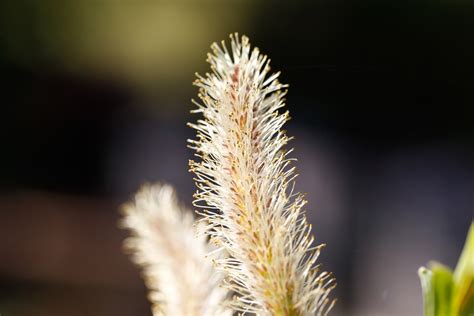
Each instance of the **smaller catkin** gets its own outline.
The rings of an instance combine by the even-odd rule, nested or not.
[[[231,310],[223,306],[228,293],[226,289],[218,286],[222,279],[215,273],[210,259],[205,256],[214,249],[207,242],[205,235],[197,236],[192,213],[179,205],[174,191],[170,185],[144,185],[136,195],[134,201],[124,205],[121,226],[129,230],[131,236],[125,240],[126,250],[130,252],[135,263],[142,268],[143,276],[149,291],[149,298],[152,303],[153,316],[232,316]]]

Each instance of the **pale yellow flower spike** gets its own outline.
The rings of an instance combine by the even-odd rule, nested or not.
[[[293,316],[326,315],[335,303],[327,297],[335,285],[331,274],[319,271],[314,265],[323,245],[314,247],[309,225],[302,209],[306,202],[300,194],[293,192],[295,173],[284,147],[290,141],[281,128],[289,118],[288,112],[282,113],[277,112],[284,106],[285,85],[278,83],[279,73],[270,74],[269,60],[255,48],[251,50],[248,38],[232,34],[231,39],[231,53],[224,45],[213,44],[208,59],[213,72],[203,77],[198,75],[195,85],[199,87],[200,103],[194,102],[198,108],[192,112],[202,113],[204,119],[189,125],[197,130],[197,140],[190,140],[190,147],[196,150],[199,162],[190,161],[190,169],[195,173],[198,190],[195,196],[195,206],[201,207],[211,240],[228,252],[230,256],[216,261],[217,268],[226,273],[228,288],[238,293],[233,303],[236,309],[244,313],[250,312],[262,316]]]
[[[153,316],[232,316],[231,310],[221,305],[228,295],[228,291],[219,286],[222,278],[216,275],[210,259],[205,256],[214,249],[207,242],[207,237],[203,234],[197,236],[192,213],[184,209],[178,204],[173,188],[168,185],[144,185],[136,195],[134,201],[124,206],[121,225],[130,230],[131,236],[125,242],[126,248],[132,253],[134,261],[143,268],[143,275],[149,291],[149,298],[153,305]]]

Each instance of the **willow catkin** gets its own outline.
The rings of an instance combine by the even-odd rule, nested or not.
[[[131,235],[125,242],[126,249],[131,253],[135,263],[140,266],[147,286],[154,316],[232,316],[230,308],[223,306],[229,291],[219,286],[222,277],[215,273],[210,259],[205,257],[214,249],[208,244],[206,235],[197,234],[192,213],[179,205],[173,188],[168,185],[154,184],[156,185],[144,185],[136,195],[134,201],[124,205],[121,226],[129,230]]]
[[[190,147],[196,150],[199,161],[190,161],[190,168],[195,174],[195,181],[198,188],[194,202],[195,206],[200,207],[212,241],[228,252],[229,257],[216,260],[217,269],[227,274],[227,287],[238,294],[233,303],[234,308],[244,313],[251,312],[262,316],[325,315],[335,303],[327,297],[335,285],[331,274],[319,271],[315,263],[323,245],[314,247],[311,227],[307,222],[302,208],[306,203],[301,194],[293,192],[295,171],[285,147],[289,140],[282,128],[289,117],[288,112],[279,112],[284,105],[285,87],[278,80],[279,73],[270,73],[269,60],[255,48],[251,49],[248,38],[232,34],[230,53],[224,43],[211,45],[212,53],[207,56],[213,72],[203,77],[199,75],[194,84],[199,87],[200,102],[194,102],[198,107],[193,112],[202,114],[203,118],[191,125],[197,132],[197,140],[189,140]]]

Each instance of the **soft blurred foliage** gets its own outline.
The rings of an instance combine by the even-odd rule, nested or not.
[[[107,74],[153,93],[176,93],[184,83],[190,83],[190,70],[201,62],[210,42],[220,38],[231,32],[226,30],[242,29],[241,25],[246,24],[242,31],[250,27],[255,16],[255,3],[250,8],[250,0],[234,0],[226,1],[225,5],[216,5],[216,1],[196,1],[188,0],[166,1],[138,1],[122,0],[93,1],[73,0],[67,1],[55,0],[33,1],[4,1],[0,6],[2,28],[9,31],[1,39],[6,50],[2,51],[11,62],[32,65],[40,63],[74,72]],[[157,86],[157,82],[165,83]]]
[[[431,262],[429,266],[429,270],[423,267],[419,271],[419,275],[421,279],[424,303],[424,316],[471,316],[474,312],[474,223],[472,223],[466,239],[465,245],[461,254],[454,273],[447,267],[437,262]]]

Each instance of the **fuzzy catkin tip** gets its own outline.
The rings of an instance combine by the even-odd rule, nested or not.
[[[236,293],[233,306],[243,313],[250,312],[263,316],[293,316],[326,315],[335,302],[327,297],[336,284],[331,274],[320,271],[314,266],[322,247],[314,247],[309,225],[302,209],[306,202],[301,194],[293,192],[295,172],[289,153],[285,148],[290,139],[282,128],[289,116],[287,111],[281,113],[285,101],[286,87],[278,81],[279,73],[270,73],[269,59],[256,48],[251,49],[248,37],[232,34],[230,51],[225,44],[213,44],[208,58],[212,71],[204,76],[198,75],[194,84],[198,87],[200,102],[193,101],[197,106],[196,113],[202,113],[203,118],[189,125],[197,131],[197,138],[189,141],[189,147],[195,150],[199,161],[190,161],[190,169],[195,175],[197,190],[193,204],[199,208],[211,239],[228,252],[230,257],[215,260],[217,269],[227,274],[226,286]]]

